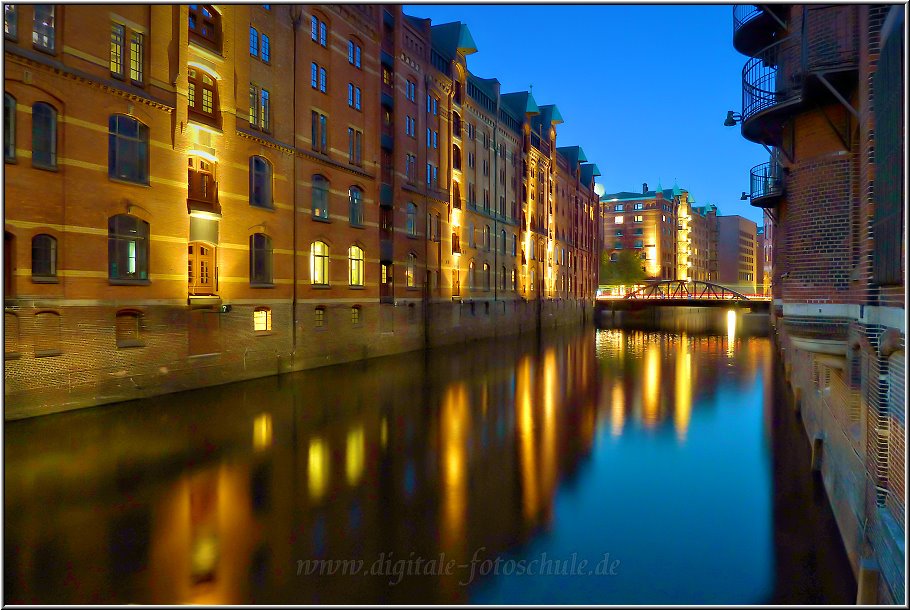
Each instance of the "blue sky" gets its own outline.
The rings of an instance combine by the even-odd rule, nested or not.
[[[467,57],[469,69],[478,76],[500,80],[503,92],[526,90],[531,83],[537,104],[556,103],[566,121],[557,127],[559,146],[579,144],[603,172],[599,179],[608,193],[625,190],[640,191],[642,183],[670,188],[675,180],[693,196],[697,204],[715,203],[723,214],[739,214],[761,223],[761,211],[738,198],[741,192],[749,189],[749,168],[768,160],[765,149],[742,138],[738,128],[723,127],[726,110],[741,111],[741,71],[746,58],[732,48],[732,9],[730,5],[405,5],[406,14],[432,19],[435,25],[458,20],[468,25],[479,51]]]

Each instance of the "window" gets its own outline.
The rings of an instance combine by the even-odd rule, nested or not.
[[[255,127],[265,131],[270,131],[270,95],[269,91],[250,82],[249,91],[249,122],[251,127]]]
[[[329,281],[328,271],[329,259],[329,250],[327,245],[321,241],[315,241],[311,247],[311,282],[315,285],[328,285]]]
[[[149,224],[134,216],[123,214],[110,217],[108,221],[108,237],[109,279],[120,281],[144,281],[148,279],[149,241]]]
[[[352,39],[348,43],[348,62],[358,68],[361,68],[361,56],[362,50],[360,45],[356,43]]]
[[[361,88],[349,83],[348,86],[348,106],[357,110],[361,110]]]
[[[137,84],[141,84],[143,80],[144,42],[144,38],[143,34],[136,32],[132,32],[130,36],[130,78],[133,83]]]
[[[643,222],[643,216],[641,215],[635,215],[633,220],[637,223]]]
[[[503,254],[506,254],[507,249],[507,245],[506,234],[505,230],[501,230],[500,238],[501,244],[501,250]]]
[[[319,328],[323,328],[325,325],[325,320],[326,308],[322,306],[319,306],[314,309],[314,323],[315,327]]]
[[[623,235],[623,230],[618,229],[618,230],[615,231],[615,236],[618,237],[622,237]]]
[[[214,77],[200,69],[190,66],[188,70],[188,105],[191,114],[200,115],[204,119],[214,119],[218,99],[216,83]]]
[[[517,290],[517,274],[515,269],[511,269],[511,288],[513,291]]]
[[[313,150],[325,154],[327,153],[327,116],[316,111],[312,111],[311,145]]]
[[[328,220],[329,216],[328,209],[329,183],[327,179],[320,175],[314,175],[312,179],[312,213],[313,217]]]
[[[357,326],[361,325],[361,308],[359,305],[351,306],[351,317],[352,325]]]
[[[623,247],[622,242],[616,241],[614,245],[614,249],[622,249]]]
[[[491,249],[491,237],[490,226],[486,225],[483,230],[483,245],[485,250],[490,251]]]
[[[624,217],[621,215],[617,215],[615,218],[615,224],[622,224],[624,220]]]
[[[416,156],[411,154],[406,154],[406,162],[405,173],[408,181],[413,182],[416,177]]]
[[[513,234],[512,237],[512,249],[511,253],[512,257],[517,256],[517,235]]]
[[[143,184],[148,184],[149,163],[148,152],[148,127],[131,117],[123,115],[115,114],[109,118],[109,176],[116,179]]]
[[[33,35],[33,43],[36,48],[53,53],[55,50],[55,9],[54,5],[34,5]]]
[[[141,316],[140,312],[132,310],[126,310],[117,312],[115,330],[116,346],[119,348],[144,347],[145,343],[141,340],[140,331],[140,322]]]
[[[407,78],[406,83],[406,98],[411,101],[416,101],[416,83]]]
[[[270,308],[264,307],[257,307],[253,313],[253,320],[254,332],[267,332],[272,330],[272,312]]]
[[[51,278],[56,277],[57,273],[56,263],[57,247],[57,240],[52,236],[45,234],[39,234],[32,238],[32,274],[33,278]]]
[[[349,190],[350,223],[352,226],[363,226],[363,194],[360,188],[352,186]]]
[[[249,201],[250,205],[258,207],[273,208],[272,193],[272,173],[271,164],[264,158],[260,156],[251,156],[249,163]]]
[[[467,226],[467,230],[468,242],[469,247],[474,248],[476,247],[475,240],[475,235],[474,226],[473,222],[469,222]]]
[[[10,4],[4,4],[4,21],[5,37],[14,40],[17,38],[17,27],[18,23],[17,14],[17,9],[16,5]]]
[[[416,225],[417,207],[414,203],[408,202],[407,206],[406,225],[407,235],[410,237],[416,237],[417,235]]]
[[[318,90],[323,93],[326,93],[327,87],[327,73],[325,67],[320,66],[315,62],[311,62],[311,87]]]
[[[642,236],[643,234],[643,229],[641,228],[636,228],[634,231],[634,235],[637,236]]]
[[[251,26],[249,30],[249,51],[250,55],[254,57],[258,57],[259,53],[259,34],[257,30]]]
[[[33,167],[56,168],[56,110],[47,103],[36,103],[32,108],[32,163]]]
[[[417,258],[414,253],[408,253],[407,257],[406,272],[406,284],[408,288],[412,288],[416,287],[416,270]]]
[[[362,146],[363,132],[352,128],[348,128],[349,146],[349,163],[353,165],[362,166]]]
[[[260,233],[254,233],[249,237],[250,255],[250,281],[251,285],[271,285],[273,282],[272,259],[272,244],[270,236]]]
[[[203,5],[189,4],[188,21],[189,39],[193,42],[220,51],[220,14],[210,5]]]
[[[634,247],[637,248],[642,248],[643,246],[643,241],[641,240],[635,240],[634,243]]]
[[[488,263],[483,263],[483,270],[484,290],[489,291],[491,287],[491,269]]]
[[[642,203],[635,203],[633,207],[634,210],[636,211],[643,210],[644,208],[644,204]]]
[[[322,93],[326,93],[327,87],[327,73],[325,67],[319,67],[319,89]]]
[[[111,30],[110,53],[110,70],[112,75],[123,78],[124,73],[124,57],[125,35],[125,26],[117,23],[111,23]]]
[[[16,116],[16,99],[8,93],[4,93],[4,121],[3,125],[4,139],[4,161],[15,161],[16,157],[15,142]]]
[[[382,74],[382,81],[385,86],[392,87],[393,85],[393,71],[384,65],[383,65],[381,70]]]
[[[348,260],[349,258],[349,282],[350,286],[364,286],[364,258],[363,249],[353,244],[349,249]]]
[[[407,114],[406,119],[406,135],[414,137],[416,136],[416,120]]]

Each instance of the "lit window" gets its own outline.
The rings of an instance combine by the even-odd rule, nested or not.
[[[149,224],[134,216],[122,214],[108,218],[108,236],[109,280],[148,280],[148,274]]]
[[[34,10],[33,33],[33,44],[38,48],[45,51],[54,52],[55,48],[55,9],[54,5],[35,5]]]
[[[413,288],[416,286],[416,266],[417,258],[414,253],[409,253],[407,256],[406,274],[407,288]]]
[[[271,309],[263,307],[255,309],[253,313],[254,331],[257,332],[264,332],[272,330],[272,314]]]
[[[17,8],[15,4],[4,4],[4,19],[5,37],[14,40],[17,38],[17,25],[18,27]]]
[[[349,249],[349,284],[352,286],[364,286],[364,260],[363,249],[353,244]]]
[[[123,77],[123,64],[125,37],[125,27],[117,23],[111,23],[111,30],[110,55],[110,70],[113,75]]]
[[[622,224],[624,219],[625,218],[621,215],[617,215],[615,218],[615,224]]]
[[[312,244],[311,249],[311,280],[313,285],[328,285],[329,248],[323,241],[317,241]]]
[[[638,223],[643,222],[643,216],[641,215],[635,215],[634,218],[634,222]]]
[[[130,38],[130,78],[132,82],[139,84],[143,83],[144,39],[143,34],[136,32],[132,32]]]

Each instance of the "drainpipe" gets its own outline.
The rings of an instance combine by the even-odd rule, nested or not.
[[[292,264],[293,274],[292,299],[292,345],[291,358],[292,364],[296,357],[297,345],[298,265],[298,188],[297,131],[297,72],[298,38],[299,27],[302,20],[302,11],[296,7],[291,7],[290,15],[293,32],[293,47],[292,104],[293,124],[292,143],[293,165],[292,177],[293,184],[292,188],[293,214],[292,232],[293,236],[293,260]]]

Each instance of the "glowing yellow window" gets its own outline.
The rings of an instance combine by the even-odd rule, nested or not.
[[[259,308],[254,311],[253,322],[254,320],[254,331],[258,332],[271,331],[272,323],[271,310],[267,308]]]

